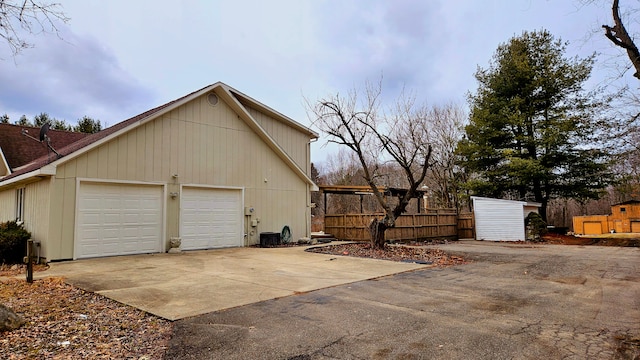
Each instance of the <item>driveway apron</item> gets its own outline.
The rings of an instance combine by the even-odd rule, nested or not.
[[[304,251],[305,247],[273,248],[257,248],[249,247],[165,254],[138,255],[91,259],[54,263],[48,271],[39,273],[39,277],[59,276],[65,278],[67,282],[85,290],[95,292],[122,303],[130,305],[166,319],[175,320],[272,299],[423,268],[424,265],[310,253]]]

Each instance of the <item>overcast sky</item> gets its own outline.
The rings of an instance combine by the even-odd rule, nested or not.
[[[335,0],[320,1],[288,0],[253,1],[83,0],[59,0],[71,21],[60,27],[62,40],[48,34],[27,38],[36,45],[14,58],[0,45],[0,114],[8,113],[13,123],[24,113],[30,118],[42,111],[71,123],[85,115],[98,119],[109,126],[217,81],[222,81],[303,124],[309,125],[303,98],[314,99],[361,86],[367,79],[375,81],[382,75],[384,92],[391,99],[404,86],[432,105],[454,102],[466,104],[466,94],[477,86],[473,75],[478,66],[486,67],[497,47],[525,30],[547,29],[554,35],[570,42],[567,55],[585,56],[595,51],[603,53],[601,59],[606,60],[618,52],[601,34],[600,25],[611,23],[609,1],[598,1],[583,7],[578,0],[421,0],[357,1]],[[312,146],[312,161],[322,162],[328,152],[322,139]],[[598,63],[596,79],[607,79],[610,68]]]

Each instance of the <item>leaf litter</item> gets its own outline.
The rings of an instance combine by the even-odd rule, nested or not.
[[[0,282],[0,301],[25,318],[26,322],[21,328],[10,332],[0,332],[0,353],[4,359],[162,359],[167,348],[172,331],[172,323],[140,310],[117,302],[97,294],[85,291],[65,283],[63,278],[49,278],[37,280],[30,284],[23,280],[13,278]]]

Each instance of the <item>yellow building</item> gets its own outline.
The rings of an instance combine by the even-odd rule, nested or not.
[[[573,226],[575,234],[584,235],[588,235],[601,234],[610,232],[625,233],[640,233],[640,201],[634,200],[621,203],[612,206],[610,215],[575,216],[573,219]]]

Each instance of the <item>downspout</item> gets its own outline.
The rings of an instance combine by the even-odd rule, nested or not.
[[[307,184],[306,199],[306,205],[307,211],[306,222],[305,220],[306,226],[305,237],[311,238],[311,226],[312,218],[311,214],[312,210],[311,205],[311,184]],[[310,158],[311,152],[310,148],[312,143],[318,140],[318,138],[311,138],[307,144],[307,156],[308,162],[307,160],[308,165],[307,172],[309,177],[313,181],[311,177],[311,160]]]

